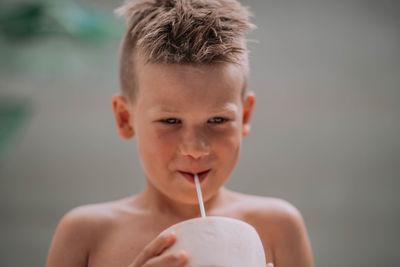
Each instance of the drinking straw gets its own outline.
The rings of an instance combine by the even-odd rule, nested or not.
[[[206,216],[204,206],[202,195],[201,189],[198,177],[197,173],[196,175],[195,173],[194,177],[198,199],[201,213],[201,215],[204,219]]]

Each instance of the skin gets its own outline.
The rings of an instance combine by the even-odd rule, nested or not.
[[[145,189],[139,194],[128,198],[112,202],[83,206],[74,209],[64,216],[57,229],[50,249],[47,267],[80,266],[127,266],[131,267],[182,266],[191,258],[183,251],[177,254],[162,253],[165,249],[172,245],[178,237],[173,234],[169,236],[159,236],[160,232],[172,225],[181,221],[200,216],[194,183],[190,183],[183,172],[195,173],[207,171],[207,176],[201,183],[207,216],[224,216],[242,220],[252,225],[260,235],[266,254],[268,266],[289,267],[293,266],[304,267],[313,266],[311,247],[302,217],[297,209],[284,200],[240,194],[227,189],[223,186],[236,165],[240,153],[242,137],[247,136],[250,130],[250,121],[255,101],[255,95],[247,92],[243,100],[241,92],[243,81],[240,68],[230,64],[221,64],[196,66],[172,64],[139,64],[136,70],[138,81],[138,90],[133,101],[119,94],[112,97],[112,105],[120,136],[125,139],[136,138],[147,184]]]

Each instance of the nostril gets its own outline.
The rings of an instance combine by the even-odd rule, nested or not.
[[[198,159],[205,156],[208,156],[210,152],[211,147],[207,140],[204,139],[206,138],[199,138],[195,137],[197,138],[185,138],[180,145],[180,151],[182,155],[189,158]]]

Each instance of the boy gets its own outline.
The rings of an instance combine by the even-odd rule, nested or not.
[[[244,33],[253,27],[248,21],[249,13],[235,0],[144,0],[135,3],[128,3],[118,10],[128,19],[128,31],[121,44],[120,75],[122,94],[113,96],[112,105],[120,136],[125,139],[136,138],[147,184],[146,188],[138,195],[112,202],[78,207],[64,216],[57,229],[49,254],[47,266],[102,266],[127,267],[184,266],[191,258],[185,251],[175,254],[163,253],[177,238],[174,234],[167,236],[158,236],[161,231],[178,222],[200,216],[193,175],[199,175],[207,215],[232,217],[249,223],[258,231],[263,244],[269,266],[286,267],[313,267],[312,253],[302,218],[296,208],[283,200],[246,195],[228,190],[223,185],[231,173],[238,159],[242,137],[250,132],[250,120],[255,101],[255,95],[246,91],[248,72],[248,58]]]

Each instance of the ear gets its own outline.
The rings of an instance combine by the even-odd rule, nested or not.
[[[246,136],[249,134],[251,126],[250,127],[250,122],[255,103],[255,93],[253,92],[247,92],[245,95],[243,105],[242,125],[242,136]]]
[[[120,95],[114,95],[111,100],[111,102],[115,118],[120,136],[124,139],[129,139],[133,137],[135,133],[134,134],[133,119],[132,121],[133,116],[130,103],[124,96]]]

